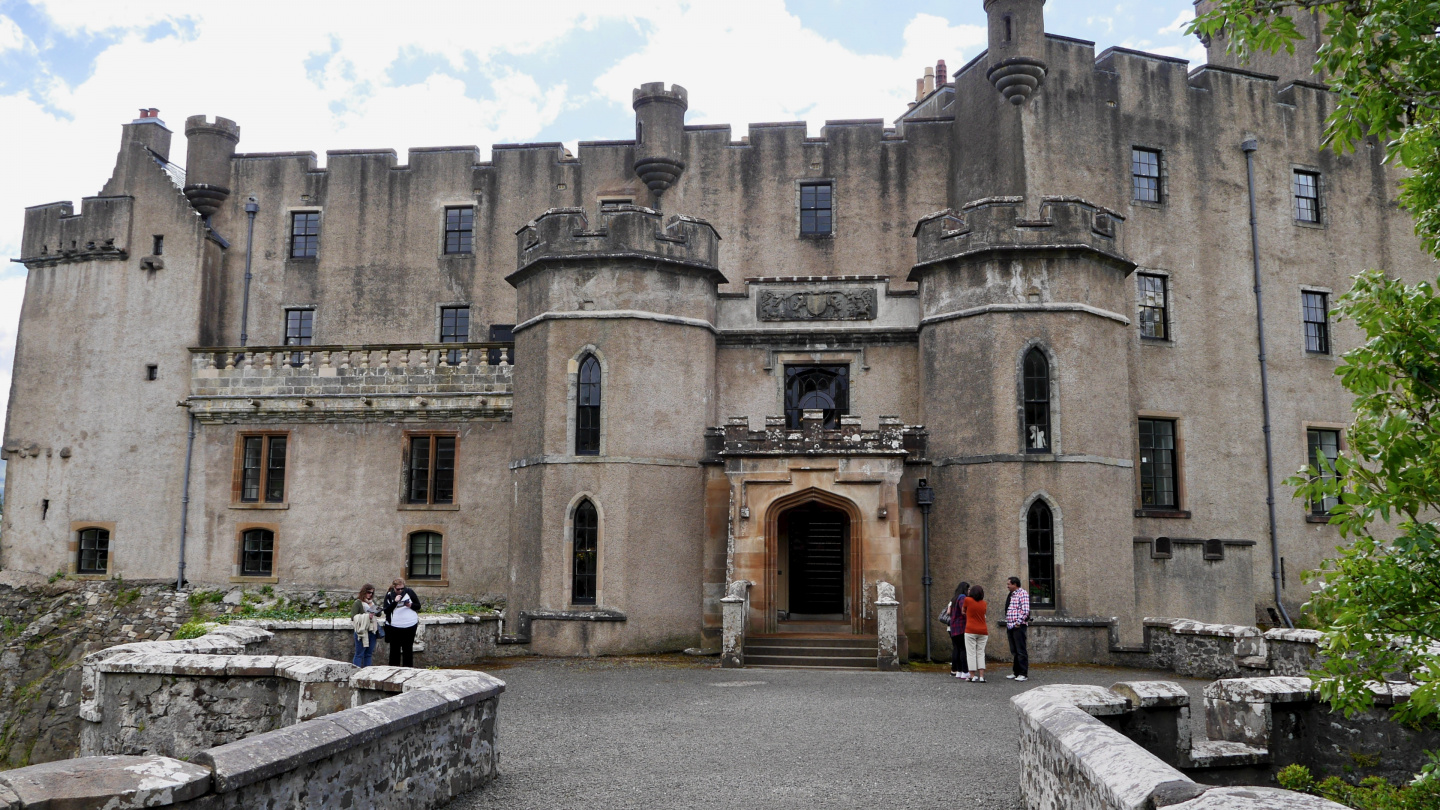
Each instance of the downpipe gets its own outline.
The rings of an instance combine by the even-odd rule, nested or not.
[[[1265,327],[1263,304],[1257,210],[1255,188],[1254,155],[1258,148],[1258,141],[1252,137],[1243,141],[1241,147],[1246,157],[1247,178],[1254,287],[1256,305],[1262,404],[1263,429],[1266,461],[1265,465],[1269,534],[1272,562],[1272,578],[1275,604],[1287,628],[1293,629],[1294,625],[1283,604],[1281,563],[1278,545],[1276,507],[1273,477],[1273,448],[1271,424]]]
[[[247,200],[244,209],[248,217],[248,224],[243,285],[242,308],[240,330],[240,347],[246,347],[248,340],[248,307],[252,275],[253,234],[256,215],[258,211],[258,204],[255,196],[251,195]]]
[[[182,496],[179,544],[179,554],[176,589],[182,591],[185,581],[187,531],[188,525],[188,507],[190,499],[190,483],[194,441],[196,436],[196,420],[193,413],[188,413],[189,421]]]

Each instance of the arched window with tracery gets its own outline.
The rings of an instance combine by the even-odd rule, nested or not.
[[[1049,363],[1042,350],[1037,347],[1029,350],[1025,356],[1023,364],[1024,432],[1026,453],[1050,453],[1052,444],[1050,410],[1050,372]]]
[[[596,605],[598,570],[598,516],[596,508],[589,499],[584,499],[575,507],[572,523],[572,552],[573,562],[571,603],[579,605]]]
[[[1028,510],[1026,522],[1026,538],[1028,557],[1029,590],[1032,606],[1038,608],[1054,608],[1056,588],[1055,575],[1055,554],[1053,512],[1043,500],[1037,499]]]
[[[575,455],[600,455],[601,385],[602,370],[598,360],[593,354],[586,354],[581,360],[579,368],[576,403],[575,428]]]

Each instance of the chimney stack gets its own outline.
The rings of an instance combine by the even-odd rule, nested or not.
[[[915,102],[917,103],[924,98],[925,93],[924,88],[924,78],[916,78],[916,89]]]
[[[937,87],[942,87],[948,84],[948,72],[945,60],[942,59],[937,61],[935,72],[936,74],[936,83]]]
[[[924,92],[927,95],[935,89],[935,68],[926,66],[923,80]]]

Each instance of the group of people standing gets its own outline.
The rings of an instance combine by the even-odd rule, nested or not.
[[[953,647],[951,670],[953,677],[973,683],[985,683],[986,658],[985,654],[989,633],[986,619],[988,607],[983,587],[962,581],[956,589],[950,602],[938,619],[948,625]],[[1006,678],[1022,682],[1028,680],[1028,655],[1026,631],[1031,620],[1029,595],[1017,577],[1010,577],[1006,585],[1008,592],[1004,608],[1005,627],[1013,662],[1013,671]]]
[[[413,646],[419,622],[418,614],[422,608],[418,595],[406,585],[404,579],[396,578],[380,603],[376,603],[374,586],[368,583],[362,586],[351,609],[354,644],[353,664],[358,667],[372,666],[375,644],[382,638],[389,644],[388,663],[392,666],[413,667]]]

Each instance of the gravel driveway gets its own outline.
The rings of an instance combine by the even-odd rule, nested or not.
[[[1006,667],[993,670],[984,686],[957,682],[941,669],[894,673],[818,670],[717,669],[714,659],[656,656],[600,659],[525,659],[483,668],[508,682],[496,720],[501,775],[490,786],[453,802],[450,810],[557,808],[713,808],[719,806],[762,808],[1019,808],[1015,714],[1008,699],[1027,688],[1048,683],[1111,684],[1120,680],[1157,679],[1180,680],[1194,696],[1205,682],[1176,679],[1171,673],[1092,667],[1036,666],[1028,684],[1005,680]]]

